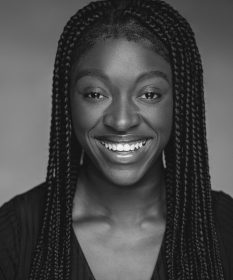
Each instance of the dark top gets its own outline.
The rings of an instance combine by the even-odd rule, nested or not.
[[[46,184],[44,183],[20,195],[16,196],[0,208],[0,280],[24,280],[28,279],[33,249],[35,248],[40,226],[42,221],[43,208],[46,190]],[[219,237],[221,254],[224,268],[225,280],[233,280],[233,198],[221,191],[213,191],[214,213],[217,229],[217,233]],[[95,280],[93,275],[72,228],[72,280]],[[163,241],[151,280],[166,280],[164,245]]]

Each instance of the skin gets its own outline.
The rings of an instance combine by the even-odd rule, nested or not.
[[[77,139],[85,151],[85,162],[78,180],[73,205],[73,224],[74,230],[91,269],[97,279],[107,280],[123,279],[150,279],[160,248],[165,228],[166,214],[164,172],[161,155],[171,136],[173,103],[172,90],[172,76],[170,64],[143,42],[128,41],[123,38],[116,39],[100,40],[77,61],[73,68],[71,79],[71,107],[73,126]],[[128,162],[113,159],[107,156],[104,148],[94,137],[108,134],[121,135],[132,134],[153,138],[143,151],[140,157]]]

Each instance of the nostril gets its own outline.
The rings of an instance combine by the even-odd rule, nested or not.
[[[130,117],[131,118],[122,118],[111,116],[109,116],[104,118],[104,124],[111,127],[116,130],[119,131],[127,131],[131,128],[136,126],[140,123],[139,118],[135,116],[134,118]]]
[[[140,119],[141,119],[138,113],[124,114],[125,115],[119,114],[115,114],[111,113],[113,114],[108,114],[104,115],[103,120],[104,124],[118,131],[127,131],[131,128],[136,126],[140,124]]]

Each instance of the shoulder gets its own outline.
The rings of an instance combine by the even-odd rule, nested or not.
[[[213,208],[217,233],[220,245],[220,250],[222,258],[225,274],[226,279],[233,279],[233,265],[232,267],[233,259],[233,198],[228,194],[222,191],[212,191],[213,204]]]
[[[27,222],[29,223],[38,220],[39,217],[43,211],[44,203],[45,203],[46,187],[46,183],[41,183],[41,184],[25,192],[15,196],[10,200],[2,205],[0,208],[0,214],[2,217],[7,216],[10,212],[12,217],[12,218],[15,222],[16,219],[19,224],[23,224]]]
[[[233,198],[228,194],[222,191],[212,191],[213,204],[214,212],[216,219],[216,221],[222,225],[224,225],[224,229],[227,230],[232,230],[233,232]]]
[[[25,192],[14,197],[0,207],[0,279],[14,279],[15,275],[18,274],[18,267],[21,266],[20,261],[24,262],[23,266],[29,265],[30,261],[32,248],[35,246],[39,230],[44,204],[46,192],[46,184],[43,183]]]
[[[17,195],[8,201],[3,204],[0,208],[0,219],[1,233],[2,229],[7,230],[16,224],[17,224],[19,230],[22,226],[20,225],[28,222],[40,215],[43,209],[43,205],[45,200],[46,190],[46,183],[43,183],[21,194]]]
[[[21,194],[17,195],[8,202],[12,204],[21,211],[26,210],[27,212],[26,214],[24,211],[25,217],[30,213],[30,210],[39,211],[43,209],[43,205],[45,201],[46,189],[46,183],[44,182],[25,192]]]
[[[42,201],[45,195],[46,191],[46,183],[44,182],[34,187],[23,193],[17,195],[12,198],[8,201],[3,204],[0,208],[0,210],[1,212],[13,207],[27,207],[25,208],[36,207]]]
[[[222,237],[229,242],[232,246],[232,252],[233,250],[233,198],[228,194],[222,191],[212,191],[213,203],[213,207],[216,224],[217,229],[221,234]]]

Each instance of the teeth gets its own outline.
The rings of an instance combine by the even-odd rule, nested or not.
[[[117,150],[118,151],[123,151],[124,149],[124,145],[120,144],[117,144],[117,148],[116,146]],[[109,149],[111,145],[112,146],[110,143],[109,147]]]
[[[128,144],[116,143],[117,144],[109,143],[101,141],[101,144],[105,146],[108,149],[114,151],[123,152],[132,151],[140,149],[141,147],[145,145],[147,140],[142,140],[144,141],[137,142],[133,144]]]
[[[123,149],[125,150],[123,151],[130,151],[130,146],[131,145],[128,144],[124,145]]]
[[[132,152],[135,148],[135,146],[133,145],[132,146],[131,144],[130,149]]]

